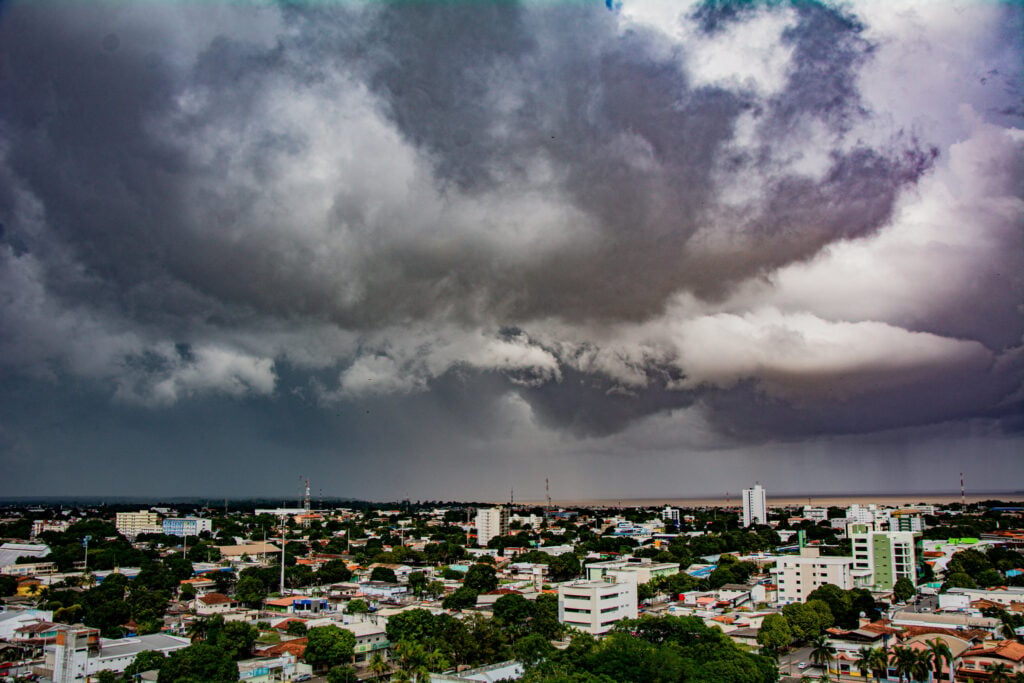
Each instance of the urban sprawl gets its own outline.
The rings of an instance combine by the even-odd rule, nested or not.
[[[1010,502],[898,505],[856,504],[845,507],[768,505],[763,487],[744,489],[741,505],[689,507],[578,507],[528,504],[480,505],[432,502],[311,504],[309,497],[290,508],[249,505],[8,505],[0,510],[0,680],[73,682],[366,681],[508,681],[574,683],[673,681],[758,683],[776,681],[1024,682],[1024,508]]]

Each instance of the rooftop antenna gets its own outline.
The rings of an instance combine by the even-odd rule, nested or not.
[[[547,507],[549,511],[552,506],[549,484],[549,479],[545,477],[545,487]]]
[[[510,493],[509,504],[510,510],[514,505],[514,487],[510,487]]]
[[[305,481],[305,488],[304,509],[306,514],[310,513],[311,506],[310,499],[310,486],[309,481],[307,478]]]
[[[961,496],[961,500],[962,510],[966,509],[965,489],[964,484],[964,476],[962,471],[960,474]]]

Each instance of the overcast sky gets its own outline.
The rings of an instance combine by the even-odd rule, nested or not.
[[[540,499],[548,477],[556,499],[726,495],[759,481],[772,493],[950,492],[966,471],[968,491],[1024,490],[1024,47],[1024,10],[1016,3],[966,1],[781,3],[643,1],[471,2],[68,2],[0,4],[0,495],[298,495],[300,479],[311,478],[314,495],[396,499]]]

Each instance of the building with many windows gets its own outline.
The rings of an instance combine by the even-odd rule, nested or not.
[[[623,619],[636,619],[638,614],[637,584],[631,580],[618,583],[604,580],[568,583],[559,586],[558,606],[560,622],[594,635],[604,634],[611,630],[616,622]]]
[[[143,533],[162,533],[163,529],[161,525],[160,516],[155,512],[147,510],[141,510],[137,512],[118,512],[115,516],[115,526],[118,532],[127,537],[133,538],[137,535]]]
[[[804,547],[799,556],[781,557],[772,572],[776,577],[776,583],[778,587],[778,602],[783,605],[795,602],[805,602],[809,594],[818,588],[828,583],[833,584],[844,590],[849,590],[855,587],[863,587],[869,576],[869,571],[854,571],[854,557],[820,556],[818,548]]]
[[[742,493],[743,511],[743,526],[748,527],[754,524],[767,524],[766,492],[758,483],[752,489],[744,489]]]
[[[900,578],[908,578],[916,587],[916,557],[915,546],[917,534],[909,531],[877,531],[864,524],[851,524],[848,528],[848,535],[852,543],[853,556],[855,569],[871,572],[870,587],[876,591],[890,591]]]
[[[480,546],[485,546],[494,537],[509,535],[509,513],[507,508],[500,506],[495,508],[485,509],[478,509],[476,517],[477,541]]]
[[[204,532],[208,532],[212,531],[212,520],[200,518],[188,517],[186,518],[169,518],[164,520],[163,525],[163,533],[181,537],[190,536],[196,536]]]

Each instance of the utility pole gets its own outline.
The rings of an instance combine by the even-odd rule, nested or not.
[[[282,596],[284,595],[285,579],[285,548],[286,544],[285,537],[285,518],[282,514],[281,521],[281,547],[280,570],[280,589],[279,591]]]
[[[84,569],[83,573],[86,574],[88,573],[88,544],[91,539],[91,535],[85,535],[82,540],[82,544],[84,548]]]

